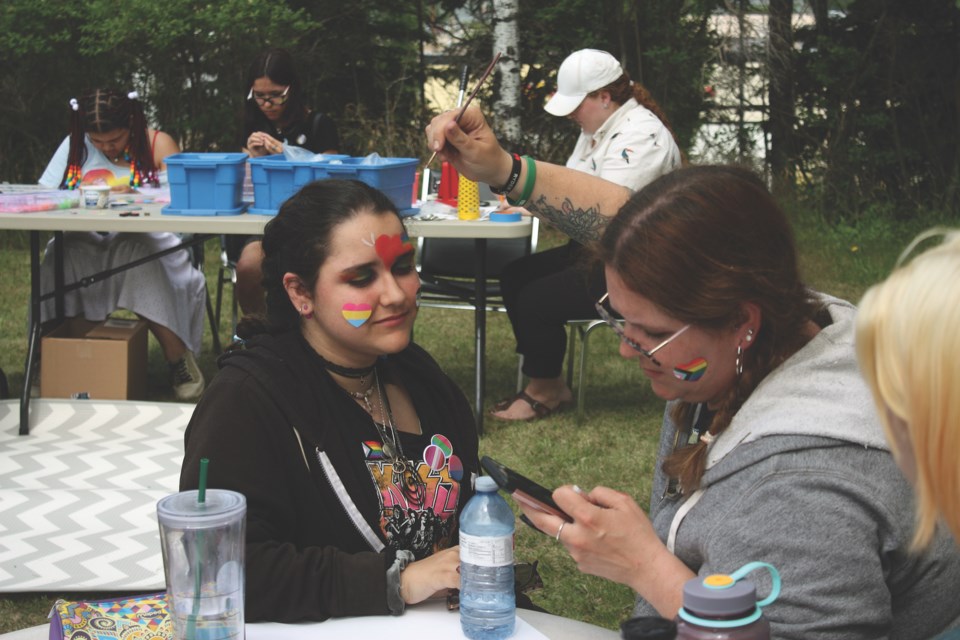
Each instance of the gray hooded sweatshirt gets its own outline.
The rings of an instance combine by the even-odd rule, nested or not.
[[[807,345],[772,372],[759,384],[725,431],[709,446],[707,467],[700,490],[678,499],[664,496],[668,481],[660,462],[672,451],[678,427],[670,417],[674,402],[667,404],[649,513],[656,531],[671,551],[699,576],[732,572],[751,561],[769,562],[779,570],[783,587],[778,599],[763,610],[776,638],[816,639],[929,638],[960,624],[960,549],[942,526],[929,550],[916,555],[909,552],[914,512],[913,494],[890,453],[868,388],[859,374],[853,343],[854,306],[837,298],[821,297],[831,321]],[[747,577],[757,584],[759,598],[771,591],[767,572],[754,572]],[[639,597],[634,615],[656,615],[654,608]],[[680,425],[680,431],[689,432],[690,425]]]

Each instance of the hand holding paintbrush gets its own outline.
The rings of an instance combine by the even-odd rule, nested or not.
[[[498,52],[488,66],[476,84],[473,91],[462,106],[459,105],[465,88],[466,76],[466,68],[461,77],[461,85],[460,98],[458,98],[458,104],[460,110],[455,119],[455,122],[459,122],[467,108],[475,97],[482,86],[492,71],[499,60],[502,54]],[[424,166],[429,167],[437,155],[437,151],[434,151]]]

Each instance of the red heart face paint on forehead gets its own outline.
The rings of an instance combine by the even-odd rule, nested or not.
[[[414,247],[409,240],[408,236],[404,233],[390,236],[386,235],[381,235],[375,239],[375,250],[383,262],[387,269],[391,269],[395,261],[398,257],[407,253]]]

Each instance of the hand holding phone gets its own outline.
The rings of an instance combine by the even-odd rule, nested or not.
[[[519,503],[530,508],[559,517],[568,522],[572,522],[572,518],[557,506],[552,497],[552,491],[516,472],[488,456],[482,456],[481,465],[496,482],[500,489],[510,494]]]

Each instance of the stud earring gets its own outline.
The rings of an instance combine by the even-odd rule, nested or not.
[[[309,310],[308,304],[304,303],[301,308],[301,313],[303,318],[308,320],[313,318],[313,312]]]
[[[754,332],[753,329],[748,329],[747,333],[745,337],[746,342],[750,342],[752,341]]]

